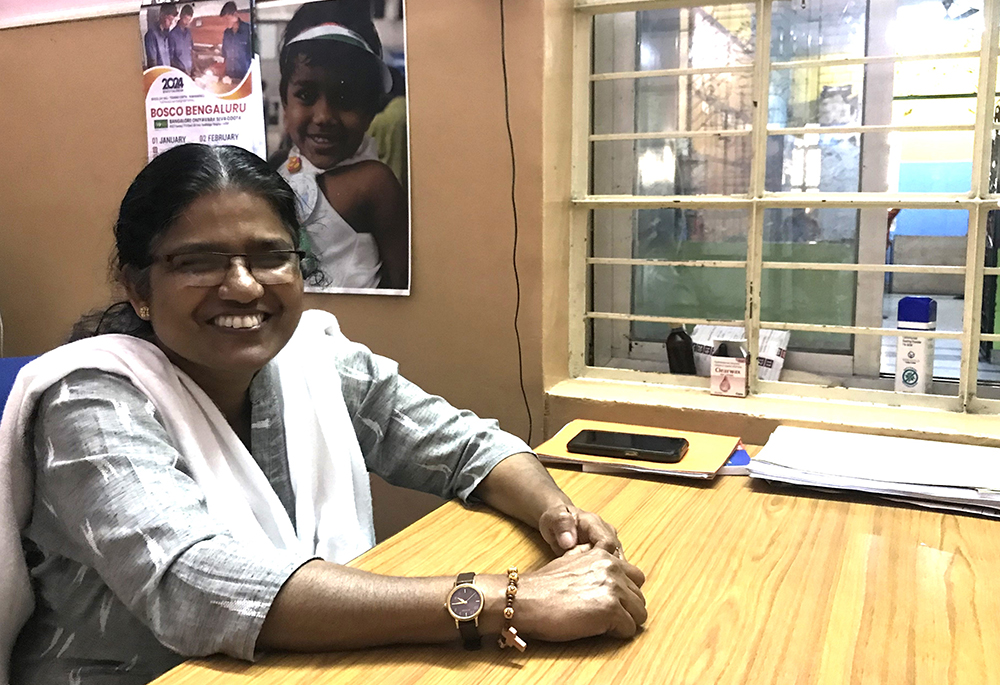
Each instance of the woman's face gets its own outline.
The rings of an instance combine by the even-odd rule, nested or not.
[[[352,87],[326,68],[307,64],[303,56],[298,56],[293,73],[288,82],[284,115],[286,131],[293,142],[310,162],[320,169],[328,169],[356,153],[375,115],[367,111]]]
[[[211,287],[192,285],[184,273],[162,260],[163,256],[204,252],[249,253],[295,249],[291,235],[269,203],[257,195],[237,190],[225,190],[200,197],[187,208],[153,247],[154,262],[150,269],[148,301],[133,295],[133,305],[149,307],[151,324],[158,344],[172,361],[199,383],[223,381],[246,382],[282,349],[296,328],[303,308],[303,281],[296,268],[291,282],[276,285],[260,285],[239,259],[232,260],[221,285]]]

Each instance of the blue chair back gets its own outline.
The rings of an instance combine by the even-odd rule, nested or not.
[[[0,357],[0,412],[2,412],[12,388],[16,377],[21,368],[37,357],[35,356],[24,356],[22,357]]]

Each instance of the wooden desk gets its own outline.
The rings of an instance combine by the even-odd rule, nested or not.
[[[480,652],[466,652],[458,645],[385,648],[316,655],[271,655],[252,665],[221,657],[185,663],[156,681],[158,685],[225,685],[238,683],[339,684],[553,683],[560,685],[587,683],[834,683],[1000,683],[1000,589],[1000,527],[992,521],[880,504],[870,499],[827,497],[751,484],[743,477],[723,477],[709,485],[683,481],[666,483],[554,470],[554,477],[579,506],[599,512],[617,527],[629,558],[645,571],[649,619],[643,633],[629,643],[600,637],[566,645],[530,641],[527,653],[501,652],[489,638]],[[451,502],[354,561],[351,565],[375,572],[402,575],[450,575],[464,569],[501,574],[510,563],[536,569],[550,557],[535,532],[486,511],[469,511]],[[461,524],[475,543],[456,550],[447,534]]]

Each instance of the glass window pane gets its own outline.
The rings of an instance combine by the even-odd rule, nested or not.
[[[768,136],[765,182],[766,190],[772,192],[858,192],[860,188],[861,149],[860,142],[861,136],[856,134],[817,134],[773,136]]]
[[[750,4],[664,9],[637,12],[596,15],[594,22],[594,73],[658,70],[676,68],[708,68],[752,63],[755,31],[754,6]]]
[[[800,0],[782,0],[772,3],[771,59],[774,63],[811,59],[857,58],[867,56],[903,56],[970,51],[979,51],[983,22],[983,0],[960,0],[944,3],[933,0],[902,0],[892,3],[868,3],[858,0],[810,0],[804,8]]]
[[[977,56],[942,58],[858,65],[781,66],[806,60],[833,60],[871,56],[919,56],[978,51],[982,30],[982,3],[947,2],[945,6],[936,2],[865,3],[854,0],[821,0],[804,8],[797,2],[775,2],[771,50],[773,64],[769,89],[769,122],[771,127],[817,127],[817,133],[768,137],[766,189],[773,192],[903,192],[968,193],[971,187],[971,160],[979,69]],[[870,133],[862,135],[822,134],[822,127],[861,125],[968,126],[968,131]]]
[[[894,311],[899,299],[907,295],[929,296],[950,303],[964,294],[964,270],[956,273],[863,272],[780,268],[781,262],[965,267],[968,211],[952,210],[867,208],[863,210],[844,208],[784,208],[765,210],[763,254],[761,317],[763,321],[874,327],[895,327]],[[848,348],[831,347],[831,341],[846,340],[829,334],[794,332],[791,345],[798,350],[851,352]],[[943,319],[949,325],[960,326],[961,316],[957,320]],[[955,304],[942,305],[950,314]]]
[[[761,322],[768,322],[844,325],[854,325],[857,281],[857,273],[844,271],[812,271],[781,269],[766,269],[762,271],[761,294]],[[849,353],[851,348],[843,346],[849,341],[845,336],[814,332],[793,331],[788,349],[845,353]]]
[[[979,67],[979,58],[977,57],[938,59],[901,62],[896,64],[893,82],[893,99],[917,96],[924,97],[942,96],[954,97],[958,95],[972,96],[972,105],[975,105],[975,95],[978,89]]]
[[[973,141],[973,131],[907,132],[892,133],[836,134],[773,135],[768,137],[765,188],[771,192],[843,192],[968,193],[971,187]],[[865,166],[868,178],[862,178],[862,149],[871,161]]]
[[[861,126],[865,70],[863,65],[846,66],[822,66],[773,70],[770,78],[768,119],[771,126],[789,127],[820,126]]]
[[[763,237],[763,261],[849,263],[942,266],[964,266],[969,215],[967,210],[876,208],[861,210],[846,208],[774,208],[765,210]],[[865,257],[859,257],[859,241],[862,235],[866,245]]]
[[[772,6],[771,55],[772,62],[782,62],[829,57],[847,58],[865,56],[866,3],[858,0],[809,0],[804,7],[800,0],[776,1]]]
[[[745,306],[745,276],[742,268],[723,268],[645,265],[636,266],[596,264],[590,266],[591,282],[595,284],[594,299],[594,311],[670,317],[743,321]],[[663,340],[670,329],[669,324],[633,322],[633,340]],[[628,299],[606,298],[599,302],[596,285],[614,283],[631,294]]]
[[[750,219],[750,210],[708,209],[657,209],[647,210],[610,209],[592,211],[591,253],[596,258],[660,259],[670,261],[742,261],[746,259],[746,240]],[[744,312],[745,272],[743,268],[727,268],[642,265],[593,265],[592,270],[592,311],[695,318],[743,320]],[[629,335],[636,340],[663,341],[670,328],[668,324],[632,322]]]
[[[586,364],[593,366],[619,368],[630,368],[627,362],[630,356],[630,329],[628,321],[601,319],[587,319],[587,349]],[[665,371],[665,369],[652,369],[658,371]],[[662,355],[665,361],[665,348]]]
[[[594,210],[592,217],[591,256],[603,258],[623,258],[660,259],[675,261],[706,260],[732,260],[741,261],[746,259],[746,242],[750,218],[750,210],[708,209],[663,209],[644,210],[614,209]]]
[[[592,189],[593,194],[678,195],[717,194],[748,194],[750,185],[751,139],[747,136],[718,136],[655,140],[595,141],[592,145],[593,172]]]
[[[855,263],[857,259],[857,243],[859,228],[859,211],[851,208],[774,208],[765,210],[763,232],[763,259],[767,261]]]
[[[650,78],[599,80],[592,84],[592,129],[594,134],[644,133],[723,130],[744,132],[734,135],[657,140],[594,141],[592,145],[592,192],[596,194],[744,194],[748,192],[751,146],[749,133],[752,120],[751,70],[754,51],[754,9],[750,4],[598,15],[595,19],[593,74],[671,69],[713,69],[723,67],[744,67],[742,71],[685,74]]]
[[[980,51],[983,26],[983,0],[955,0],[947,3],[930,0],[904,0],[897,3],[894,15],[887,28],[887,41],[897,55],[937,54],[951,52]]]
[[[715,130],[750,130],[752,122],[751,72],[719,73],[636,79],[620,79],[596,81],[592,84],[593,110],[593,132],[597,134],[620,133],[640,133]]]
[[[937,126],[954,125],[975,126],[976,101],[974,97],[966,97],[961,93],[962,97],[942,97],[918,95],[897,97],[892,101],[892,124],[915,126]],[[951,135],[958,135],[969,138],[967,145],[971,145],[972,130],[965,132],[952,132]],[[940,141],[932,137],[927,143],[933,145]],[[940,137],[944,132],[930,134]]]
[[[918,64],[934,76],[924,74],[905,82],[898,77],[874,91],[873,97],[881,97],[893,87],[891,119],[876,118],[874,111],[863,119],[865,67],[859,65],[830,67],[818,66],[772,71],[769,93],[769,123],[772,127],[839,126],[875,125],[880,124],[937,126],[952,125],[975,125],[977,66],[979,60],[951,60],[897,64],[897,70],[909,70]],[[867,67],[868,72],[876,71],[876,67]]]

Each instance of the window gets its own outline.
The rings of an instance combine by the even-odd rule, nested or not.
[[[669,374],[664,342],[673,326],[743,326],[754,364],[761,331],[788,332],[787,354],[779,381],[752,379],[751,392],[847,399],[965,411],[1000,412],[1000,338],[997,287],[998,128],[997,71],[1000,0],[766,0],[685,6],[618,0],[577,0],[574,64],[573,225],[570,365],[572,376],[654,381],[707,388],[709,379]],[[894,393],[897,305],[904,296],[932,297],[937,304],[937,328],[913,334],[934,342],[934,381],[925,393]]]

